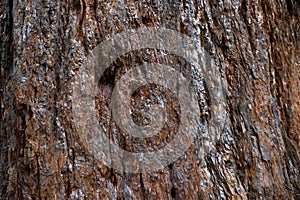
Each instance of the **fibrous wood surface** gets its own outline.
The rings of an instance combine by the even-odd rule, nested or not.
[[[295,0],[236,0],[224,1],[208,0],[176,1],[152,0],[134,1],[130,0],[110,1],[89,0],[35,1],[3,0],[0,4],[0,65],[1,69],[0,90],[1,107],[0,136],[0,197],[6,199],[241,199],[300,199],[299,165],[300,99],[300,18],[299,1]],[[199,41],[199,45],[204,47],[216,64],[225,87],[226,103],[226,117],[224,128],[215,142],[214,150],[202,157],[198,152],[203,148],[201,141],[196,139],[185,155],[159,172],[134,174],[117,172],[105,166],[85,150],[76,133],[76,123],[72,119],[72,84],[88,53],[108,37],[116,33],[144,26],[165,27],[188,35]],[[166,52],[145,49],[124,55],[117,60],[100,83],[96,99],[100,121],[108,123],[110,128],[114,123],[110,117],[109,102],[112,89],[119,78],[135,63],[146,61],[164,62],[189,75],[190,64],[184,60]],[[132,100],[141,105],[137,110],[145,108],[141,96],[156,102],[154,92],[161,97],[168,96],[168,92],[156,86],[151,86],[139,89]],[[197,90],[199,98],[203,95],[201,119],[204,132],[209,120],[209,100],[205,98],[205,88],[201,83]],[[127,141],[121,130],[106,133],[120,139],[119,143],[125,150],[136,151],[144,146],[132,140]],[[170,111],[168,131],[175,128],[178,121],[176,113],[171,108],[172,101],[166,102],[166,109]],[[160,138],[152,147],[162,147],[167,140]],[[137,112],[135,116],[136,123],[142,123],[142,119]]]

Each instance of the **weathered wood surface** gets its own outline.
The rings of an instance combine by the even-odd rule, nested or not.
[[[300,199],[299,165],[300,99],[300,31],[299,0],[286,0],[261,1],[243,0],[217,1],[213,0],[173,1],[155,0],[139,1],[124,0],[118,1],[81,0],[67,1],[54,1],[50,0],[36,1],[3,0],[0,4],[0,45],[1,51],[0,64],[1,69],[0,90],[1,94],[0,148],[0,197],[4,199],[226,199]],[[189,148],[186,155],[167,167],[161,172],[140,174],[118,173],[97,162],[95,158],[86,152],[76,136],[76,127],[72,119],[72,89],[71,84],[89,51],[98,45],[104,38],[121,31],[142,26],[165,27],[185,33],[197,39],[215,61],[225,84],[227,121],[213,152],[203,157],[199,157],[197,151],[202,148],[197,141]],[[131,64],[146,56],[148,60],[157,60],[160,54],[156,52],[143,50],[123,57],[115,65],[116,70],[112,72],[99,88],[98,100],[102,98],[99,110],[104,117],[99,120],[105,120],[110,91],[114,83]],[[166,61],[179,69],[189,68],[187,63],[169,54]],[[175,113],[171,117],[170,127],[175,127],[177,118]],[[136,94],[137,102],[140,96],[146,93],[147,87]],[[135,148],[134,144],[129,148],[127,143],[121,143],[125,149]],[[206,115],[202,115],[203,123],[209,120]]]

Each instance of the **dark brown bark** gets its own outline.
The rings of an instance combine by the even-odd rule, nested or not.
[[[95,0],[53,1],[49,0],[30,1],[5,0],[0,3],[0,45],[1,50],[0,65],[1,69],[0,90],[1,109],[0,136],[1,151],[0,158],[0,197],[14,199],[221,199],[296,199],[300,199],[299,161],[300,105],[300,29],[299,2],[295,0],[254,1],[246,0],[218,2],[214,0],[152,1],[103,1]],[[162,172],[137,174],[119,173],[106,167],[85,150],[76,133],[76,125],[72,119],[72,83],[86,56],[94,48],[106,37],[118,32],[143,26],[166,27],[189,35],[197,39],[215,61],[223,80],[227,99],[226,104],[227,119],[214,150],[204,157],[199,157],[197,152],[201,150],[200,142],[196,140],[188,150],[186,155],[165,168]],[[105,91],[114,86],[114,82],[134,63],[145,57],[149,60],[158,61],[160,52],[142,50],[121,57],[114,65],[116,70],[110,72],[99,86],[98,99],[106,95]],[[190,67],[185,61],[168,54],[164,61],[183,71]],[[129,145],[128,141],[120,140],[121,147],[133,151],[137,148],[136,144]],[[98,106],[101,114],[105,117],[105,103]],[[173,112],[171,127],[176,126],[176,117]],[[202,115],[203,123],[209,122],[209,116]],[[136,97],[148,90],[144,87]],[[116,134],[122,139],[119,130]],[[160,92],[159,87],[153,90]]]

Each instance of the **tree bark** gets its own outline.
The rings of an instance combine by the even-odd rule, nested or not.
[[[127,0],[117,1],[95,0],[53,1],[49,0],[33,1],[3,0],[0,4],[0,37],[1,51],[0,64],[1,68],[0,91],[1,106],[0,137],[1,150],[0,155],[0,197],[4,199],[300,199],[299,161],[300,105],[300,31],[299,0],[271,1],[234,0],[230,1],[201,0],[165,1],[161,0],[137,1]],[[202,157],[197,153],[204,146],[196,139],[185,155],[159,172],[143,173],[121,173],[107,167],[85,149],[77,133],[76,123],[72,116],[72,84],[87,55],[106,38],[125,30],[138,28],[143,26],[165,27],[192,36],[206,50],[214,61],[224,83],[226,100],[226,120],[212,151]],[[95,94],[98,105],[99,120],[113,124],[108,116],[111,111],[107,111],[110,92],[121,75],[142,58],[154,62],[164,53],[146,49],[120,56],[99,84],[99,93]],[[163,62],[170,64],[181,71],[187,70],[189,75],[190,65],[181,58],[168,54]],[[119,130],[113,133],[108,131],[107,135],[116,135],[122,148],[132,151],[142,147],[132,141],[127,141]],[[176,127],[178,120],[175,112],[170,112],[170,127]],[[209,115],[199,113],[203,124],[209,123]],[[141,88],[137,99],[152,88]],[[205,109],[209,112],[209,100],[204,97]],[[164,95],[168,95],[153,86],[152,90]],[[199,94],[206,93],[200,90]]]

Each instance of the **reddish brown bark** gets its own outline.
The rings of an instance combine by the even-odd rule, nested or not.
[[[300,97],[300,37],[299,2],[290,0],[282,1],[255,1],[247,0],[218,2],[213,0],[153,1],[100,1],[96,0],[54,1],[27,1],[8,0],[0,2],[0,41],[1,55],[0,59],[1,75],[0,83],[1,101],[0,142],[1,146],[0,163],[0,198],[21,199],[218,199],[222,198],[235,199],[300,199],[299,165]],[[188,150],[186,155],[165,168],[162,172],[137,174],[119,173],[106,167],[83,148],[76,131],[76,125],[72,119],[72,89],[71,84],[89,51],[98,45],[104,38],[121,31],[143,26],[166,27],[189,35],[197,39],[215,61],[223,79],[227,97],[226,106],[227,118],[224,129],[213,151],[204,157],[199,157],[198,152],[202,149],[201,142],[196,140]],[[160,55],[151,50],[148,55],[146,50],[126,55],[114,64],[116,69],[107,75],[107,80],[100,86],[98,98],[104,98],[104,102],[109,99],[108,87],[112,87],[119,76],[142,57],[156,61]],[[181,70],[189,69],[189,65],[181,59],[167,54],[166,62]],[[105,117],[105,103],[100,105],[99,112]],[[169,126],[176,127],[176,116],[171,113],[172,122]],[[204,124],[209,122],[209,116],[201,115]],[[122,147],[126,149],[129,143],[121,142]],[[121,135],[120,131],[110,134]]]

